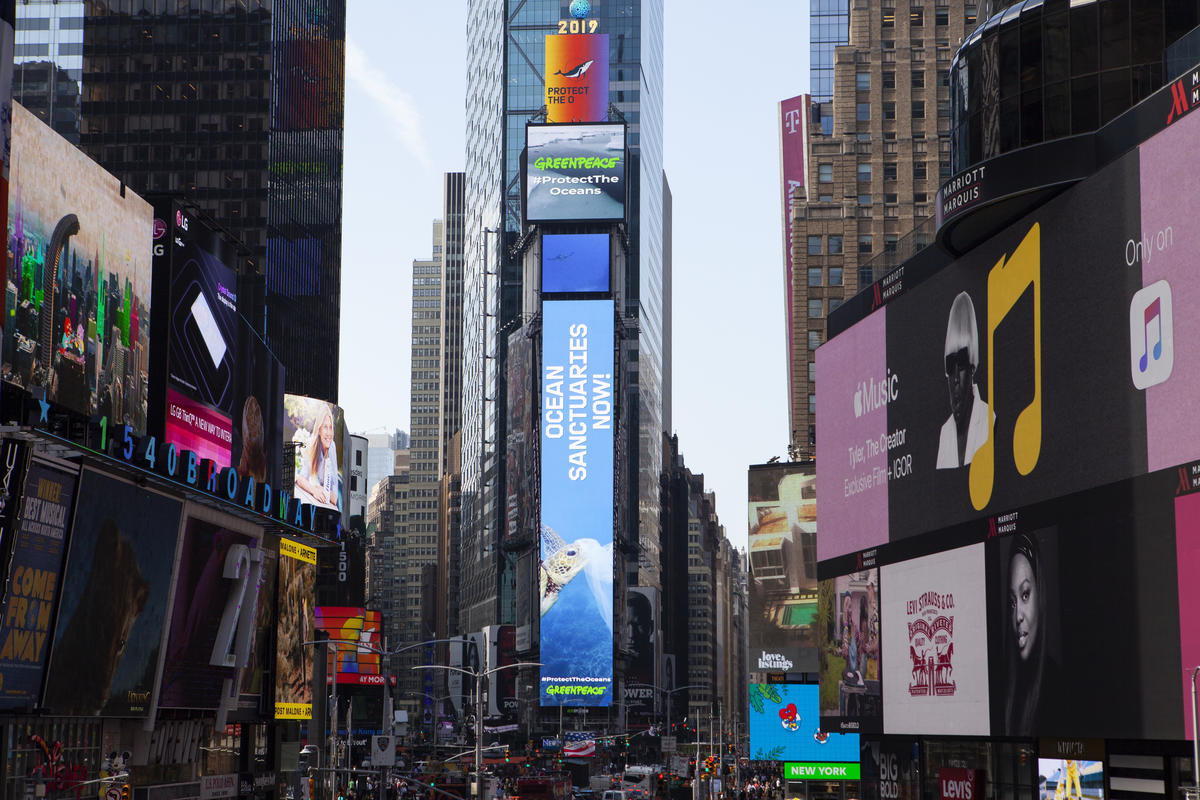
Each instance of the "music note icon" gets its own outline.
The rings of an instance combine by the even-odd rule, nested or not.
[[[1167,281],[1161,280],[1138,291],[1131,301],[1129,318],[1130,324],[1131,375],[1135,387],[1142,390],[1163,382],[1169,378],[1173,369],[1173,335],[1171,290]]]

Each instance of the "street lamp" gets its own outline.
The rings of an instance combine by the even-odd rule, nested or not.
[[[427,692],[421,692],[407,691],[403,694],[408,696],[429,698],[434,705],[434,717],[432,721],[432,752],[434,760],[437,760],[437,750],[438,746],[437,737],[437,703],[455,699],[453,695],[435,696]]]
[[[476,706],[475,723],[475,752],[474,756],[475,778],[475,797],[481,800],[483,796],[482,781],[482,755],[483,721],[482,688],[483,679],[492,674],[508,669],[526,667],[543,666],[542,662],[518,662],[484,670],[468,670],[463,668],[446,665],[426,665],[418,667],[411,667],[411,669],[442,669],[461,673],[466,676],[473,677],[475,681],[475,702]]]

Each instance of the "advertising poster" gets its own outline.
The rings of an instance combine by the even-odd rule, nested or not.
[[[239,320],[241,331],[240,340],[242,347],[238,360],[238,373],[235,383],[235,401],[233,412],[231,464],[240,474],[253,477],[256,483],[278,487],[282,485],[281,462],[283,437],[285,369],[260,336],[245,320]]]
[[[882,732],[882,694],[879,574],[879,568],[871,568],[821,582],[818,618],[818,640],[822,691],[820,709],[822,724],[828,731],[847,730],[876,733]]]
[[[76,515],[70,543],[43,704],[53,714],[72,716],[143,717],[149,713],[164,634],[168,599],[183,507],[177,500],[88,469],[82,473],[76,504],[88,513]]]
[[[257,621],[257,603],[261,578],[261,533],[233,518],[220,519],[215,513],[192,508],[199,516],[189,515],[184,524],[174,600],[158,702],[160,708],[216,709],[221,706],[224,681],[237,678],[239,644],[248,663],[250,640],[239,641],[238,628],[245,614],[250,615],[247,624]]]
[[[883,646],[881,658],[884,673],[883,710],[885,734],[908,734],[989,735],[989,721],[987,616],[985,598],[986,573],[983,543],[881,567],[882,610],[881,629]]]
[[[284,439],[295,446],[293,495],[302,503],[332,510],[341,510],[343,499],[344,456],[339,445],[346,439],[342,408],[322,400],[289,394],[284,396]]]
[[[757,761],[780,761],[813,763],[836,762],[858,762],[860,755],[860,739],[858,734],[827,733],[820,726],[818,708],[819,687],[815,684],[773,683],[750,683],[749,688],[749,717],[750,759]]]
[[[1038,800],[1105,800],[1105,786],[1103,761],[1094,761],[1074,759],[1038,758]]]
[[[623,124],[594,124],[590,125],[530,125],[526,127],[527,155],[526,194],[525,214],[528,222],[577,221],[606,221],[623,219],[626,190],[625,143],[625,128]]]
[[[862,800],[920,800],[921,794],[918,749],[918,740],[914,738],[898,737],[869,741],[863,736],[861,742],[861,778],[860,790]]]
[[[609,38],[607,34],[558,34],[545,36],[545,102],[548,123],[606,122],[608,118],[609,92]]]
[[[749,669],[753,672],[812,672],[817,670],[815,623],[818,606],[816,571],[817,552],[816,519],[816,479],[812,464],[753,465],[748,472],[748,547],[750,567]]]
[[[259,709],[261,694],[271,691],[265,680],[274,666],[274,636],[276,621],[276,588],[278,553],[274,548],[266,547],[263,547],[263,558],[256,604],[256,612],[248,667],[242,670],[240,692],[242,696],[241,704],[244,708]]]
[[[610,239],[608,234],[542,234],[542,280],[541,289],[543,293],[605,292],[610,290]]]
[[[543,306],[541,400],[541,563],[539,568],[541,680],[541,705],[611,706],[613,698],[613,562],[614,338],[614,308],[611,300],[545,302]]]
[[[275,653],[275,719],[289,719],[306,720],[312,718],[312,668],[313,648],[302,643],[314,640],[315,626],[313,599],[315,591],[316,553],[314,548],[286,538],[280,538],[277,571],[278,598],[276,607],[278,618]]]
[[[887,301],[885,326],[880,311],[832,341],[818,349],[818,457],[834,467],[831,481],[821,472],[822,559],[880,543],[885,530],[891,542],[992,513],[1141,474],[1147,470],[1146,436],[1147,400],[1130,376],[1130,302],[1143,286],[1141,271],[1126,260],[1127,243],[1140,226],[1137,154],[1133,152],[1024,217],[949,266],[891,299],[883,288],[879,302]],[[881,350],[878,329],[884,324],[886,347]],[[1079,394],[1081,376],[1086,376],[1087,396]],[[864,530],[878,541],[860,542]],[[873,336],[856,331],[866,324]]]
[[[539,482],[537,456],[537,428],[534,383],[536,366],[533,341],[522,328],[509,334],[507,364],[508,373],[507,392],[508,435],[506,439],[506,478],[507,496],[505,537],[512,543],[532,542],[536,534]]]
[[[382,629],[379,612],[356,607],[317,606],[315,610],[315,629],[327,632],[330,640],[342,640],[336,644],[337,665],[336,671],[338,684],[382,685],[384,680],[381,674],[381,655],[378,651],[382,649]],[[333,653],[327,655],[327,680],[331,681],[334,674]]]
[[[792,210],[798,195],[801,200],[807,200],[808,123],[811,95],[799,95],[779,102],[779,113],[781,177],[783,248],[785,264],[785,312],[788,331],[795,331],[792,294],[793,280],[792,231]],[[801,362],[795,356],[795,349],[799,344],[797,335],[788,335],[788,355],[789,373],[792,364]],[[789,387],[794,385],[793,376],[789,374]]]
[[[629,587],[626,593],[626,620],[628,628],[628,643],[632,653],[625,675],[624,694],[626,713],[645,716],[654,715],[656,707],[658,664],[661,645],[658,634],[660,609],[658,590],[653,587]]]
[[[0,709],[29,708],[37,704],[52,631],[55,604],[58,598],[64,551],[73,515],[76,476],[34,460],[29,466],[24,485],[25,498],[13,545],[6,592],[0,618]]]
[[[85,416],[101,415],[113,423],[129,424],[137,435],[145,433],[150,333],[152,230],[153,213],[150,205],[16,102],[12,104],[12,157],[8,203],[8,285],[16,293],[3,332],[3,378],[24,388],[43,387],[47,399]]]
[[[272,103],[272,130],[288,131],[337,128],[342,127],[346,52],[343,39],[296,39],[279,42],[272,50],[274,54],[274,75],[279,76],[274,83],[275,96]]]
[[[1184,712],[1190,692],[1190,670],[1180,668],[1181,630],[1185,649],[1188,586],[1172,577],[1188,573],[1188,560],[1176,561],[1177,546],[1182,553],[1194,523],[1192,494],[1174,498],[1178,477],[1175,469],[1010,511],[988,520],[988,581],[993,735],[1027,736],[1182,739]]]

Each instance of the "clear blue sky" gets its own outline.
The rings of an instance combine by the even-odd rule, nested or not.
[[[746,466],[786,454],[788,439],[777,102],[808,90],[808,1],[758,0],[740,5],[712,0],[666,0],[664,160],[674,199],[674,385],[673,422],[688,467],[705,475],[706,488],[717,492],[717,510],[731,540],[740,547],[746,542]],[[466,0],[425,3],[358,0],[348,3],[340,401],[352,431],[409,429],[411,264],[432,254],[432,221],[440,215],[442,173],[464,170]]]

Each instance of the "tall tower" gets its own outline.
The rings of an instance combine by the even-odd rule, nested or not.
[[[467,204],[463,316],[462,465],[461,629],[465,631],[514,620],[514,561],[500,549],[506,489],[503,466],[505,434],[505,343],[511,331],[521,324],[522,266],[512,254],[522,235],[520,162],[526,123],[545,121],[545,36],[559,32],[559,22],[570,19],[565,2],[531,4],[512,0],[470,0],[468,14]],[[637,410],[629,424],[620,484],[624,487],[627,518],[618,524],[638,535],[627,570],[638,583],[657,586],[659,554],[659,480],[664,409],[670,377],[664,368],[664,181],[662,167],[662,0],[637,0],[621,4],[596,3],[591,17],[609,40],[609,120],[627,122],[629,153],[629,262],[623,289],[624,348],[629,371],[621,380],[627,405]]]
[[[859,290],[933,241],[934,196],[950,169],[950,121],[949,68],[956,48],[978,23],[981,3],[974,0],[914,0],[904,6],[835,0],[814,1],[811,23],[811,115],[807,123],[807,165],[804,187],[791,192],[791,268],[788,316],[789,412],[792,458],[812,458],[815,450],[814,350],[825,338],[826,316]],[[787,137],[788,118],[781,114],[781,136]]]
[[[79,0],[29,0],[18,5],[13,96],[139,194],[170,192],[187,196],[248,247],[248,274],[239,290],[241,313],[261,332],[287,369],[286,391],[336,401],[339,351],[345,0],[315,4],[293,0],[259,0],[217,4],[139,3],[86,3]]]

